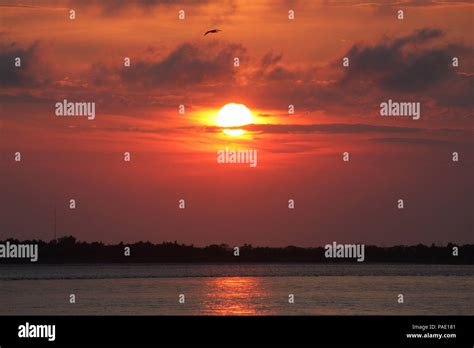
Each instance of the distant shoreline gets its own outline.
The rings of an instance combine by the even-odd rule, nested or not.
[[[161,265],[165,266],[182,265],[208,265],[212,266],[241,265],[292,265],[342,265],[397,265],[424,265],[431,266],[436,265],[451,266],[458,266],[462,265],[467,266],[474,266],[474,263],[432,263],[410,262],[399,262],[377,261],[373,261],[361,263],[346,261],[327,261],[323,262],[317,261],[312,262],[306,261],[289,261],[285,262],[279,261],[244,261],[240,262],[212,261],[204,261],[182,262],[175,261],[171,262],[165,262],[157,261],[153,262],[129,261],[95,261],[49,262],[37,262],[33,263],[25,260],[22,261],[0,260],[0,267],[4,266],[19,265],[34,266],[38,264],[45,266],[70,265],[154,265]]]
[[[131,264],[135,263],[148,264],[256,264],[260,263],[281,264],[351,264],[355,263],[392,264],[438,264],[469,265],[474,264],[474,244],[458,245],[450,243],[444,246],[433,245],[429,246],[420,244],[409,246],[404,245],[384,247],[369,245],[364,245],[365,257],[363,262],[359,262],[354,258],[328,258],[323,246],[307,248],[293,246],[281,247],[257,247],[247,244],[237,247],[224,244],[199,247],[171,242],[164,242],[160,244],[154,244],[150,242],[138,242],[131,244],[120,243],[112,245],[95,242],[90,243],[77,241],[73,236],[67,236],[47,242],[39,240],[24,240],[8,239],[0,242],[0,264],[22,264],[26,263],[39,264]],[[33,258],[17,258],[5,252],[5,245],[33,245],[38,254],[36,261],[32,262]]]

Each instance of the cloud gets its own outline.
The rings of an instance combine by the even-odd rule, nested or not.
[[[264,70],[275,65],[281,61],[283,57],[283,54],[276,54],[272,51],[269,51],[262,57],[261,62],[261,68]]]
[[[474,75],[463,72],[471,67],[469,61],[474,49],[463,45],[443,42],[445,32],[436,28],[422,28],[408,35],[390,39],[386,37],[373,44],[355,44],[342,56],[350,58],[349,68],[342,67],[341,57],[324,69],[307,67],[306,72],[297,76],[302,76],[301,83],[295,84],[280,92],[272,90],[279,100],[289,99],[300,109],[320,109],[328,114],[341,115],[348,114],[366,116],[377,114],[380,102],[388,98],[406,100],[422,101],[424,113],[433,116],[448,111],[442,108],[457,108],[461,113],[464,108],[474,105],[472,94],[474,83]],[[452,66],[452,57],[458,57],[463,66],[458,68]],[[321,74],[327,74],[331,77],[329,83],[319,83]]]
[[[289,104],[294,105],[298,113],[313,112],[331,116],[373,117],[378,115],[380,102],[389,98],[393,100],[421,102],[424,115],[435,117],[442,114],[459,114],[466,118],[466,109],[473,106],[472,90],[474,85],[474,74],[470,73],[469,59],[473,48],[446,42],[443,31],[436,28],[422,28],[407,35],[391,38],[384,37],[374,43],[358,43],[349,48],[344,55],[350,58],[350,67],[342,67],[341,56],[324,66],[285,61],[283,54],[272,49],[260,56],[249,57],[246,49],[242,44],[216,41],[199,41],[181,43],[164,56],[157,56],[163,49],[156,50],[149,47],[131,54],[132,62],[130,67],[117,67],[116,62],[104,60],[91,63],[88,70],[69,76],[48,76],[44,66],[40,67],[33,57],[38,57],[38,44],[23,49],[13,44],[0,51],[0,86],[7,87],[41,86],[48,78],[55,81],[53,93],[63,92],[96,95],[102,93],[108,105],[116,104],[159,105],[174,105],[182,99],[193,100],[192,105],[208,106],[237,98],[266,114],[271,110],[286,110]],[[14,55],[21,55],[25,63],[24,69],[13,69],[11,63]],[[461,66],[457,68],[452,67],[451,60],[454,55],[459,58]],[[233,60],[237,55],[241,60],[242,65],[238,69],[233,66]],[[107,91],[112,87],[115,92],[111,94]]]
[[[199,5],[208,3],[208,0],[133,0],[135,1],[125,0],[70,0],[68,5],[78,8],[86,8],[95,7],[100,9],[102,15],[114,15],[122,13],[133,8],[137,8],[143,10],[145,13],[159,6],[186,5]]]
[[[47,79],[42,77],[40,73],[40,69],[36,69],[40,59],[40,55],[38,42],[26,47],[21,47],[14,42],[10,42],[12,43],[0,45],[0,87],[30,87],[39,86],[46,82]],[[15,67],[15,60],[17,57],[21,59],[21,67]]]
[[[351,81],[370,78],[380,87],[389,90],[406,92],[420,90],[456,76],[456,72],[450,64],[452,56],[462,51],[454,46],[439,48],[423,47],[423,45],[443,36],[443,32],[438,29],[425,28],[416,31],[412,34],[384,42],[371,46],[355,45],[344,55],[350,59],[350,66],[340,83],[350,83]],[[414,44],[417,47],[409,47]]]
[[[471,95],[474,82],[474,75],[469,73],[469,58],[473,49],[460,44],[446,43],[445,34],[440,28],[421,28],[409,34],[392,38],[384,37],[374,43],[358,43],[349,48],[345,54],[324,66],[310,65],[299,65],[286,62],[282,55],[270,50],[256,63],[250,85],[234,87],[234,95],[241,95],[265,110],[287,108],[289,104],[293,104],[299,112],[310,112],[319,111],[329,116],[339,116],[372,117],[378,115],[380,102],[388,99],[404,101],[418,101],[422,103],[423,113],[432,117],[451,112],[466,113],[465,108],[473,105],[474,101]],[[454,55],[460,59],[462,67],[456,68],[451,65]],[[349,67],[343,67],[340,60],[344,56],[350,59]]]
[[[246,51],[244,47],[238,44],[209,44],[202,46],[190,43],[186,43],[179,46],[175,49],[166,57],[159,61],[140,61],[136,62],[129,68],[123,69],[120,75],[123,82],[129,84],[136,84],[148,87],[177,88],[194,88],[198,83],[200,88],[207,86],[213,86],[221,84],[228,84],[234,81],[235,69],[233,65],[234,57],[244,58]]]
[[[372,7],[378,9],[378,12],[393,15],[395,9],[396,10],[410,7],[431,8],[463,7],[468,6],[472,6],[472,2],[468,1],[435,0],[416,0],[402,1],[398,0],[374,1],[352,1],[349,3],[342,2],[337,0],[325,0],[326,5],[337,6],[347,6],[368,7]]]
[[[47,104],[47,103],[51,104],[56,101],[54,100],[42,97],[32,95],[26,92],[24,93],[14,95],[6,94],[0,94],[0,102],[8,103],[27,104]]]
[[[445,140],[440,139],[418,138],[406,138],[390,137],[388,138],[376,138],[370,139],[370,141],[380,143],[404,143],[408,144],[429,145],[456,145],[464,142]]]
[[[130,106],[152,107],[159,117],[165,118],[165,109],[176,111],[176,105],[183,102],[199,109],[199,105],[213,105],[238,98],[265,117],[269,116],[284,117],[289,104],[295,105],[297,114],[310,123],[315,110],[330,116],[346,116],[359,123],[303,124],[255,124],[241,127],[255,134],[381,134],[410,135],[425,131],[419,128],[372,125],[377,122],[380,102],[389,99],[407,101],[422,101],[423,118],[441,112],[440,105],[464,108],[461,113],[450,110],[458,118],[467,118],[466,109],[473,105],[472,90],[474,85],[473,74],[465,71],[464,65],[472,49],[461,45],[446,43],[443,30],[435,28],[422,28],[410,34],[392,38],[385,37],[373,43],[353,45],[344,55],[350,57],[350,67],[343,68],[339,57],[336,63],[323,67],[286,62],[282,53],[272,49],[259,56],[248,57],[245,47],[241,44],[215,41],[209,42],[200,40],[180,44],[163,56],[158,56],[162,49],[146,48],[147,52],[139,54],[131,52],[132,65],[127,68],[107,59],[91,63],[88,70],[59,79],[47,89],[36,89],[44,93],[31,93],[29,87],[39,87],[45,82],[46,70],[38,66],[36,60],[41,54],[38,43],[23,48],[14,43],[2,46],[0,52],[0,87],[25,87],[23,92],[14,97],[15,89],[0,96],[0,100],[8,102],[45,102],[45,95],[54,99],[64,93],[71,98],[96,100],[106,111],[129,109],[138,114],[143,114],[141,109],[134,109]],[[425,140],[394,136],[371,140],[375,142],[421,142]],[[170,131],[143,128],[126,128],[125,131],[141,133],[161,133]],[[463,68],[455,69],[450,65],[452,55],[459,55]],[[22,69],[12,69],[14,56],[22,56]],[[233,65],[234,56],[239,56],[245,63],[237,70]],[[219,127],[207,127],[207,132],[221,132]]]
[[[235,127],[256,133],[285,134],[298,134],[321,133],[331,134],[344,133],[394,133],[407,134],[420,132],[423,129],[417,128],[386,126],[381,126],[365,124],[346,124],[340,123],[338,124],[310,124],[306,125],[294,124],[253,124],[239,127]],[[207,130],[211,132],[220,132],[223,130],[218,127],[207,127]]]

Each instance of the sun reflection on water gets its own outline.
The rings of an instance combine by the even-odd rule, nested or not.
[[[226,277],[224,278],[209,278],[207,286],[210,291],[208,294],[208,300],[205,302],[206,312],[212,315],[259,315],[266,314],[261,305],[265,292],[259,278],[251,277]]]

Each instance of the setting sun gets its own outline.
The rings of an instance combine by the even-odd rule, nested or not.
[[[220,127],[237,127],[249,124],[253,122],[253,117],[251,111],[243,104],[230,103],[223,106],[219,111],[217,115],[217,125]],[[236,129],[224,129],[223,132],[228,135],[235,136],[239,136],[244,134],[246,130],[240,129]]]

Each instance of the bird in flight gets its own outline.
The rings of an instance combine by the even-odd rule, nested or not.
[[[223,30],[215,29],[211,29],[213,30],[209,30],[203,35],[206,36],[208,34],[213,33],[217,33]]]

